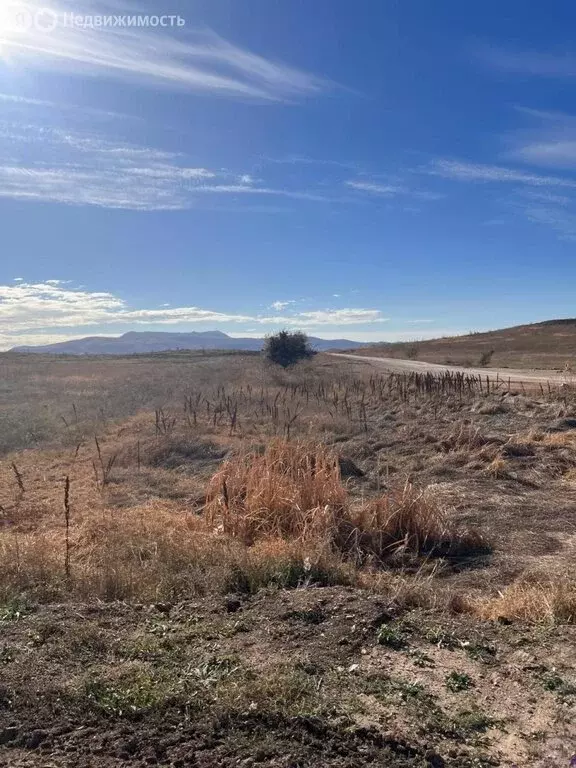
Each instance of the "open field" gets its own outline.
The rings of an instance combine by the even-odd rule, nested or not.
[[[472,367],[567,370],[576,369],[576,319],[551,321],[487,332],[429,340],[377,345],[371,345],[354,353],[361,355],[414,360],[445,365]]]
[[[3,356],[0,366],[0,765],[27,766],[307,766],[470,767],[567,768],[576,748],[576,677],[573,664],[576,640],[576,390],[567,385],[528,392],[464,376],[383,375],[362,361],[321,355],[287,372],[266,366],[259,357],[178,355],[111,359],[58,359]]]

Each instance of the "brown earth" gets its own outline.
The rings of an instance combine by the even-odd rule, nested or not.
[[[500,388],[489,391],[377,374],[361,363],[321,356],[299,369],[282,373],[251,359],[117,361],[99,368],[93,361],[44,361],[36,367],[11,368],[0,393],[0,412],[19,444],[0,458],[0,765],[13,766],[291,766],[449,766],[566,767],[576,750],[576,678],[574,674],[576,591],[572,574],[576,544],[576,394],[569,387],[540,394]],[[455,531],[478,531],[489,546],[454,556],[399,541],[387,558],[355,561],[310,541],[265,539],[249,545],[204,527],[210,480],[226,462],[240,461],[248,447],[259,454],[288,432],[291,440],[319,442],[340,458],[343,490],[352,510],[407,486],[423,490]],[[66,577],[65,477],[69,477],[69,573]],[[43,438],[30,427],[48,417],[59,429]]]

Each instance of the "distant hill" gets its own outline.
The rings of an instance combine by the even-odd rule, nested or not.
[[[220,331],[209,331],[205,332],[176,333],[164,332],[129,332],[119,337],[106,337],[96,336],[41,346],[22,346],[13,348],[11,352],[43,354],[88,355],[120,355],[141,354],[179,350],[227,350],[260,351],[264,343],[264,338],[233,338]],[[312,347],[318,351],[341,349],[360,349],[364,344],[344,339],[331,340],[309,337]]]
[[[407,359],[412,359],[443,364],[452,364],[462,366],[474,366],[524,368],[563,369],[568,366],[576,370],[576,318],[553,320],[492,331],[430,340],[396,343],[386,343],[369,345],[359,350],[357,354]]]

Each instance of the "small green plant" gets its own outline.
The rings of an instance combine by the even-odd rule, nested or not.
[[[461,673],[453,671],[446,676],[445,683],[447,689],[453,692],[460,692],[471,688],[474,684],[470,676],[465,673]]]
[[[133,717],[153,708],[162,702],[167,694],[159,682],[145,675],[140,675],[132,679],[125,679],[112,682],[95,679],[88,681],[85,685],[85,693],[89,701],[105,715],[113,717]]]
[[[392,688],[398,692],[403,701],[411,699],[426,699],[427,695],[423,686],[418,683],[413,683],[401,680],[392,681]]]
[[[395,650],[401,650],[407,646],[407,639],[402,627],[390,624],[382,624],[377,631],[376,638],[378,644],[386,646]]]
[[[496,655],[496,648],[492,645],[480,642],[478,643],[470,643],[466,642],[462,644],[462,646],[469,657],[474,660],[489,664],[489,663],[493,662]]]
[[[498,722],[480,710],[475,709],[470,711],[464,711],[457,713],[454,717],[454,721],[455,730],[465,733],[478,732],[484,732]]]
[[[567,681],[554,671],[549,673],[544,674],[541,679],[544,689],[548,691],[557,693],[561,696],[576,696],[576,686]]]
[[[287,620],[291,619],[299,621],[306,624],[314,625],[318,625],[326,620],[326,614],[318,607],[307,610],[296,610],[290,611],[282,617]]]
[[[425,639],[432,644],[437,646],[440,648],[445,648],[451,650],[462,646],[462,643],[454,633],[448,632],[439,627],[435,627],[428,630],[425,635]]]
[[[32,612],[30,605],[25,601],[19,598],[15,598],[0,606],[0,622],[18,621],[19,620]]]
[[[426,654],[422,652],[417,650],[409,651],[409,654],[412,659],[415,666],[422,668],[435,668],[435,661],[431,657]]]
[[[196,678],[205,686],[210,686],[222,680],[230,677],[240,669],[239,665],[232,659],[228,657],[221,657],[223,658],[214,657],[197,667],[190,667],[189,674]]]

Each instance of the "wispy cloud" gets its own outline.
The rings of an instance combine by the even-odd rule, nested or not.
[[[346,181],[346,185],[358,191],[365,192],[375,195],[387,197],[393,197],[397,195],[406,193],[406,189],[403,187],[394,185],[382,184],[365,181],[353,181]]]
[[[463,162],[445,159],[440,159],[435,161],[430,165],[419,170],[428,174],[461,181],[474,182],[517,183],[543,187],[557,187],[576,188],[576,180],[554,176],[544,176],[499,166]]]
[[[559,234],[561,239],[572,241],[576,241],[576,214],[566,210],[557,208],[541,206],[527,206],[522,209],[523,215],[534,223],[544,225],[552,228]]]
[[[566,206],[576,201],[566,195],[562,195],[551,192],[545,189],[543,190],[522,188],[515,191],[517,195],[527,200],[539,203],[545,203],[549,205],[555,205]]]
[[[369,309],[348,309],[327,310],[329,309],[296,313],[297,322],[304,327],[324,325],[349,325],[373,323],[381,323],[388,322],[389,318],[383,317],[381,310]]]
[[[77,0],[73,3],[55,2],[46,4],[43,0],[29,0],[26,6],[33,15],[46,9],[60,21],[49,33],[32,25],[25,29],[9,19],[0,26],[0,49],[4,57],[9,57],[12,66],[61,71],[69,75],[79,74],[129,80],[154,88],[163,87],[269,101],[283,101],[319,93],[329,86],[325,80],[291,66],[270,60],[234,45],[208,30],[191,29],[189,21],[185,28],[171,30],[113,27],[98,30],[63,24],[65,14],[72,12],[78,16],[102,15],[104,9],[84,0]],[[134,14],[134,10],[117,5],[114,11]]]
[[[301,189],[267,185],[254,179],[250,174],[192,166],[183,155],[155,148],[135,146],[124,142],[112,142],[93,133],[77,132],[31,123],[19,125],[3,120],[0,124],[0,196],[20,200],[141,211],[186,210],[198,204],[201,197],[208,195],[240,199],[244,196],[274,197],[321,203],[328,199],[324,190]]]
[[[263,157],[261,161],[265,163],[312,166],[323,166],[355,170],[359,170],[358,164],[339,160],[311,158],[303,155],[287,155],[289,156],[275,158],[269,157]]]
[[[360,179],[345,181],[346,186],[354,190],[359,195],[369,198],[390,198],[403,197],[426,201],[434,201],[442,199],[445,195],[431,191],[414,188],[408,184],[396,183],[383,183],[379,181]],[[403,210],[417,213],[420,212],[420,208],[404,205]]]
[[[494,46],[480,46],[476,51],[479,58],[491,67],[500,71],[518,74],[527,74],[536,76],[569,78],[576,77],[576,56],[571,52],[552,53],[533,51],[523,51]]]
[[[261,327],[263,333],[270,329],[281,327],[301,328],[305,330],[345,328],[351,326],[369,326],[383,323],[387,320],[379,310],[362,308],[324,309],[274,314],[229,313],[193,306],[178,307],[166,306],[150,308],[133,308],[121,298],[111,292],[96,292],[73,288],[63,281],[50,279],[41,283],[15,282],[11,285],[0,285],[0,347],[5,348],[19,344],[36,343],[39,338],[54,337],[65,338],[78,335],[81,328],[95,329],[100,332],[121,327],[158,327],[167,326],[184,328],[190,325],[239,327],[249,325]],[[286,302],[276,302],[274,309],[286,310]]]
[[[532,142],[518,148],[512,154],[515,158],[534,165],[539,165],[560,168],[576,168],[576,139],[572,140],[555,140],[551,140]]]
[[[527,164],[570,171],[576,169],[576,116],[559,112],[549,112],[527,108],[517,107],[518,113],[529,120],[529,126],[514,132],[505,138],[509,146],[508,157]]]

